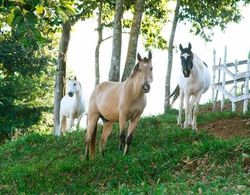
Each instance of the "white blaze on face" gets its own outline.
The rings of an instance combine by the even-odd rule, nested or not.
[[[184,57],[185,61],[189,55],[190,57],[190,54],[185,53],[180,56]]]

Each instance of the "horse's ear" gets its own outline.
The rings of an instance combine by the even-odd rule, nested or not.
[[[69,82],[71,79],[72,78],[68,78]]]
[[[77,80],[77,78],[78,77],[74,76],[74,80]]]
[[[148,54],[148,58],[151,62],[152,56],[152,54],[150,50]]]
[[[141,56],[138,52],[137,54],[137,60],[140,61],[142,60]]]
[[[179,44],[179,48],[182,52],[183,51],[183,47],[182,44]]]
[[[190,42],[189,41],[188,48],[190,51],[192,47],[192,46]]]

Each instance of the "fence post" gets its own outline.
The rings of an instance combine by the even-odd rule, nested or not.
[[[237,82],[236,77],[238,73],[238,62],[239,61],[235,60],[235,67],[234,65],[235,69],[234,79],[233,86],[234,84],[233,89],[233,94],[236,100],[237,96]],[[232,112],[235,112],[236,110],[236,101],[232,101]]]
[[[212,78],[212,102],[213,106],[212,111],[215,111],[215,103],[216,105],[215,98],[215,88],[214,90],[215,82],[215,73],[216,59],[216,52],[214,48],[213,53],[213,65],[212,69],[213,73]]]
[[[224,62],[223,65],[225,69],[226,67],[226,65],[227,61],[226,63],[227,57],[227,46],[225,46],[224,53]],[[224,93],[222,93],[221,106],[221,112],[223,110],[224,106],[224,101],[225,97]],[[222,88],[225,89],[225,78],[226,74],[225,76],[225,71],[223,71],[222,84]]]
[[[249,92],[249,78],[248,76],[245,80],[245,95],[248,96]],[[247,97],[244,101],[243,108],[243,114],[245,114],[248,110],[248,99]],[[250,70],[250,52],[249,50],[247,65],[247,72],[249,72]]]

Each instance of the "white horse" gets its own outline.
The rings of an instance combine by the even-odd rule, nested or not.
[[[59,135],[67,130],[67,118],[69,118],[69,125],[68,129],[71,131],[75,119],[77,119],[77,123],[76,128],[78,129],[82,117],[85,111],[85,102],[84,97],[82,92],[82,88],[80,83],[75,76],[74,79],[69,79],[68,82],[67,89],[67,93],[62,99],[60,103],[60,121],[59,132],[56,132],[56,135],[60,136]]]
[[[196,121],[199,108],[199,102],[203,93],[205,93],[209,88],[211,82],[210,75],[207,65],[195,54],[191,50],[192,46],[189,42],[188,48],[183,48],[181,44],[179,46],[181,52],[180,59],[181,57],[182,72],[179,77],[179,81],[177,86],[173,93],[169,97],[175,96],[173,102],[178,96],[180,93],[180,100],[178,120],[177,119],[178,124],[182,126],[182,117],[183,101],[185,98],[185,114],[184,129],[191,125],[193,130],[197,130],[197,125]]]

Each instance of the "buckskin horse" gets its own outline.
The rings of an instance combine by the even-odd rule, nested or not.
[[[146,95],[150,90],[150,85],[153,80],[152,67],[152,53],[149,51],[147,59],[146,57],[142,58],[138,52],[137,57],[138,63],[134,67],[129,77],[123,82],[115,82],[107,81],[100,84],[96,86],[90,98],[88,111],[87,122],[87,130],[85,140],[85,155],[88,160],[90,155],[93,159],[95,152],[95,147],[97,127],[97,123],[99,118],[103,119],[103,129],[99,146],[100,153],[104,154],[104,148],[108,138],[111,133],[114,122],[119,122],[120,136],[120,150],[123,150],[124,155],[128,153],[132,140],[134,131],[140,119],[144,109],[146,105]],[[125,135],[125,131],[126,121],[129,121],[129,125],[128,129],[127,136]]]

